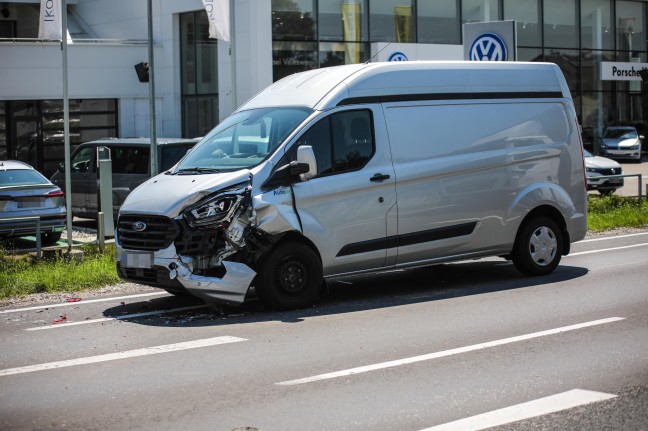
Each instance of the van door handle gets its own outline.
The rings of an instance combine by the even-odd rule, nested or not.
[[[370,178],[370,181],[377,182],[383,181],[389,179],[391,175],[385,174],[376,173],[375,175]]]

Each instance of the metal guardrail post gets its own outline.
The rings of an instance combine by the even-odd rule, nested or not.
[[[642,199],[642,174],[638,174],[638,198],[641,199]]]
[[[98,214],[97,238],[97,240],[99,245],[100,253],[104,253],[105,247],[105,229],[104,220],[105,222],[104,212],[100,211]]]
[[[36,241],[37,253],[37,257],[39,260],[42,256],[42,252],[41,229],[41,222],[40,217],[36,217]]]

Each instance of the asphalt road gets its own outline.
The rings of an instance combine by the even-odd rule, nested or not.
[[[137,295],[0,310],[0,430],[235,430],[468,430],[503,424],[497,430],[648,430],[648,236],[647,232],[598,238],[574,244],[571,254],[552,275],[533,279],[519,275],[509,262],[499,259],[463,262],[330,284],[329,294],[311,309],[280,313],[265,310],[257,300],[221,315],[197,301],[145,288]]]

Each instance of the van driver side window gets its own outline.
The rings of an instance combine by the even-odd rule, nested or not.
[[[369,160],[374,152],[374,144],[371,112],[367,110],[359,110],[357,111],[345,111],[331,115],[321,120],[304,133],[287,154],[289,161],[296,160],[297,147],[304,145],[310,145],[313,149],[316,158],[318,169],[317,176],[324,176],[357,170],[362,168]]]

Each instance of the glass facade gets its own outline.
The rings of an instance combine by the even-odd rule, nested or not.
[[[546,61],[558,64],[567,79],[584,132],[586,145],[596,141],[605,126],[615,124],[633,124],[643,136],[648,136],[648,98],[643,98],[641,81],[614,81],[601,79],[601,62],[648,62],[648,51],[646,37],[647,1],[641,0],[272,0],[273,76],[274,81],[296,72],[322,67],[364,62],[371,56],[371,43],[378,42],[442,44],[462,44],[462,23],[515,19],[517,27],[519,61]]]
[[[207,15],[204,11],[180,14],[181,39],[180,46],[181,62],[182,118],[182,130],[183,136],[196,137],[203,136],[213,128],[218,122],[219,115],[218,108],[218,80],[217,39],[209,39],[209,27]]]
[[[48,177],[55,172],[60,162],[64,160],[64,145],[63,100],[28,100],[24,101],[10,101],[0,102],[0,159],[13,159],[26,162]],[[117,121],[117,99],[73,99],[69,101],[70,113],[69,123],[70,129],[70,145],[72,150],[80,143],[105,137],[117,137],[118,126]]]

